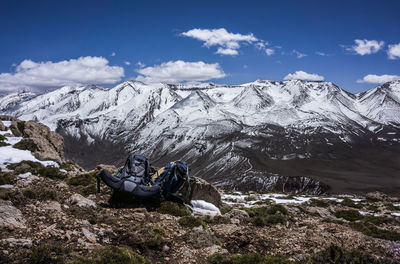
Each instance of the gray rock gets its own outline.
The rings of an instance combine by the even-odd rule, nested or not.
[[[0,131],[6,131],[7,129],[3,122],[1,120],[0,122]]]
[[[96,239],[96,235],[91,232],[87,229],[86,228],[82,228],[82,232],[85,237],[88,241],[92,243],[96,243],[97,237]]]
[[[234,208],[230,212],[226,214],[228,218],[242,220],[249,218],[249,216],[247,212],[246,211]]]
[[[11,205],[11,203],[2,202],[1,204],[0,202],[0,227],[1,229],[5,228],[13,230],[17,228],[25,228],[25,220],[20,210],[17,208]]]
[[[219,192],[214,186],[203,179],[196,177],[191,177],[190,184],[190,193],[183,194],[187,203],[192,200],[203,200],[207,202],[211,203],[218,207],[222,206],[221,196]]]
[[[69,203],[75,205],[76,205],[83,208],[96,208],[96,203],[91,200],[88,199],[79,194],[73,194],[68,200]]]
[[[30,248],[32,247],[32,241],[29,239],[20,239],[12,238],[8,238],[6,239],[2,239],[1,242],[3,244],[5,244],[11,247],[16,247],[14,246]]]
[[[187,233],[188,239],[187,241],[192,244],[194,248],[204,248],[213,246],[216,242],[215,238],[206,230],[205,230],[200,226],[201,227],[196,227]]]

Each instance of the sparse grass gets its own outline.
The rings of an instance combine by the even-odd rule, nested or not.
[[[114,246],[104,246],[94,250],[91,255],[85,258],[83,257],[78,258],[70,262],[69,264],[150,264],[150,262],[140,255],[128,249],[120,247]]]
[[[10,144],[3,141],[0,141],[0,147],[9,146]]]
[[[33,248],[32,253],[30,259],[30,263],[35,264],[60,264],[65,263],[65,262],[68,252],[67,250],[60,246],[51,244],[43,244]]]
[[[253,224],[256,226],[264,226],[274,224],[283,223],[281,224],[286,223],[286,217],[288,213],[287,209],[283,206],[279,204],[273,204],[273,205],[266,207],[250,208],[246,209],[249,215],[252,219]]]
[[[212,264],[292,264],[296,263],[283,258],[278,256],[265,256],[258,253],[250,253],[246,254],[233,254],[229,255],[217,254],[210,255],[207,260]]]
[[[181,226],[192,228],[194,227],[201,226],[205,227],[206,226],[204,222],[200,219],[190,215],[191,216],[184,216],[179,219],[178,222]]]
[[[32,152],[39,150],[38,146],[32,141],[34,140],[28,139],[23,139],[17,143],[13,145],[13,149],[14,148],[22,150],[28,150]]]
[[[369,205],[365,208],[369,211],[377,212],[378,210],[378,206],[374,204],[367,204]]]
[[[362,222],[366,223],[370,223],[374,225],[382,225],[382,224],[391,222],[391,219],[388,218],[383,216],[365,216],[362,220]]]
[[[395,241],[400,241],[400,233],[394,231],[390,231],[382,229],[381,229],[370,223],[350,223],[350,227],[364,234],[365,235],[386,240]]]
[[[175,203],[174,202],[166,201],[167,202],[162,202],[157,210],[157,212],[164,214],[167,214],[175,216],[180,216],[178,217],[184,216],[191,215],[190,211],[184,205]]]
[[[341,205],[349,207],[357,208],[361,208],[362,206],[360,204],[356,204],[354,201],[347,197],[345,197],[341,203]]]
[[[53,179],[64,179],[67,177],[61,172],[60,172],[58,168],[47,166],[48,167],[44,167],[37,170],[37,173],[42,176],[45,177]]]
[[[204,220],[206,223],[215,224],[230,224],[231,222],[229,218],[227,217],[216,215],[218,216],[210,217],[209,216]]]
[[[70,186],[75,186],[78,188],[78,192],[83,195],[86,196],[91,194],[95,194],[97,193],[96,180],[95,176],[98,171],[92,171],[92,172],[85,174],[81,174],[77,176],[70,178],[67,180],[67,184],[72,185]]]
[[[354,210],[339,210],[334,213],[334,215],[338,218],[342,218],[348,221],[352,221],[361,220],[363,217],[358,211]]]
[[[12,173],[8,172],[2,172],[0,169],[0,185],[9,184],[13,184],[15,181],[15,177]]]
[[[134,233],[133,235],[135,236],[134,243],[144,245],[151,248],[156,249],[160,249],[164,242],[163,234],[164,235],[166,230],[158,226],[147,226],[141,225],[139,226],[138,226],[133,229]]]
[[[375,258],[371,255],[365,253],[356,249],[348,250],[343,249],[335,245],[331,245],[330,247],[326,249],[311,256],[307,263],[308,264],[325,264],[329,263],[336,264],[345,264],[349,263],[358,264],[375,264],[382,263],[381,261]]]
[[[225,214],[230,212],[232,209],[232,207],[228,205],[225,205],[221,207],[220,210],[221,214]]]
[[[34,173],[39,169],[43,167],[43,166],[41,163],[28,160],[23,160],[22,162],[9,164],[7,165],[7,169],[14,170],[18,171],[18,173],[23,173],[30,172]]]
[[[330,203],[329,205],[329,202],[323,200],[315,199],[311,199],[310,201],[310,205],[313,206],[326,208],[329,207]]]
[[[57,192],[49,188],[29,188],[23,190],[22,193],[24,197],[29,199],[44,200],[53,200],[57,201],[58,199],[58,197]]]
[[[10,200],[12,191],[8,189],[6,189],[0,188],[0,199],[6,200]]]
[[[73,170],[73,164],[70,162],[64,162],[60,164],[60,169],[65,169],[63,170],[69,171]]]
[[[2,141],[6,140],[6,137],[5,136],[0,134],[0,141]]]

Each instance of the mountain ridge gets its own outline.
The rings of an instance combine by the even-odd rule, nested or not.
[[[307,180],[295,182],[308,182],[331,181],[325,177],[326,161],[332,162],[343,159],[359,159],[361,148],[374,154],[364,162],[372,162],[377,154],[371,149],[379,148],[385,156],[400,153],[400,114],[400,81],[391,81],[361,94],[352,94],[329,82],[316,82],[295,80],[278,82],[258,80],[247,84],[228,86],[212,84],[190,86],[186,85],[150,84],[128,81],[109,89],[94,86],[64,87],[52,92],[16,102],[11,108],[3,108],[1,112],[12,115],[24,120],[33,119],[42,122],[63,135],[70,142],[71,158],[77,159],[74,145],[86,144],[88,149],[99,151],[116,146],[128,152],[140,152],[150,157],[158,165],[170,160],[185,159],[195,170],[195,175],[230,188],[246,189],[242,180],[251,178],[254,183],[263,181],[263,189],[274,188],[270,182],[278,183],[280,177],[302,176]],[[316,172],[309,172],[297,163],[307,164],[313,160],[318,168]],[[288,164],[301,167],[299,171],[282,168]],[[84,148],[79,158],[83,166],[91,167],[85,163]],[[376,175],[383,164],[369,169]],[[124,153],[114,158],[115,163],[122,162]],[[371,176],[366,168],[359,168],[364,174]],[[399,180],[394,180],[394,186],[400,186]],[[4,105],[4,99],[0,97],[0,105]],[[363,180],[357,179],[357,188]],[[304,186],[295,186],[300,190]],[[352,166],[346,163],[345,168]],[[389,176],[395,171],[389,171]]]

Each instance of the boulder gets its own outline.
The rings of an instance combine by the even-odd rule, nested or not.
[[[188,204],[191,200],[203,200],[207,202],[211,203],[218,207],[222,206],[221,196],[218,190],[214,186],[203,179],[196,177],[191,177],[190,182],[190,193],[188,193],[184,194],[185,199]]]
[[[384,201],[388,200],[388,196],[386,194],[376,191],[375,192],[371,192],[367,193],[365,197],[366,197],[366,199],[374,201]]]
[[[73,205],[77,205],[78,207],[87,208],[96,208],[96,205],[93,201],[86,198],[79,194],[73,194],[68,200],[69,203]]]
[[[3,122],[0,120],[0,131],[6,131],[7,129]]]
[[[17,208],[11,205],[11,203],[5,202],[1,202],[0,205],[0,229],[6,228],[9,229],[13,230],[17,228],[25,228],[25,220],[20,210]]]
[[[34,152],[35,157],[41,160],[52,160],[56,161],[60,163],[65,162],[64,153],[64,141],[62,136],[55,132],[50,131],[49,127],[37,122],[33,121],[28,121],[24,123],[23,132],[24,138],[28,138],[38,147]]]
[[[234,208],[230,212],[226,214],[227,216],[228,217],[232,219],[237,219],[241,221],[249,218],[249,214],[246,211]]]
[[[202,226],[201,226],[193,228],[193,229],[187,233],[188,239],[187,241],[195,248],[199,249],[200,248],[204,248],[213,246],[216,242],[216,239],[206,230],[204,230]]]

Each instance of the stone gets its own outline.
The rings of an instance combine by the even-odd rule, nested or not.
[[[245,211],[240,209],[233,208],[230,212],[226,213],[226,216],[232,219],[236,219],[241,220],[247,219],[249,218],[249,214]]]
[[[28,239],[23,239],[9,238],[5,238],[7,239],[2,239],[1,242],[3,244],[7,244],[9,246],[13,247],[17,246],[20,247],[31,248],[32,246],[32,240]]]
[[[12,230],[16,228],[25,228],[25,220],[20,210],[17,208],[11,205],[11,203],[3,202],[1,203],[0,204],[0,227],[1,229],[6,228]]]
[[[214,237],[206,230],[205,231],[201,225],[200,227],[196,227],[192,229],[192,230],[188,232],[188,242],[192,244],[194,248],[202,248],[209,247],[214,245],[216,241]]]
[[[0,189],[13,189],[14,187],[14,185],[8,184],[3,184],[5,185],[0,185]]]
[[[88,241],[92,243],[96,243],[97,237],[96,239],[96,235],[91,232],[87,229],[86,228],[82,228],[82,232],[85,237]]]
[[[190,182],[190,193],[185,193],[184,196],[186,202],[189,203],[189,201],[194,200],[203,200],[207,202],[211,203],[218,207],[222,206],[221,196],[219,192],[216,188],[216,187],[209,183],[203,179],[196,177],[191,177]]]
[[[0,131],[6,131],[7,129],[7,128],[1,120],[0,121]]]
[[[221,247],[222,246],[217,245],[213,245],[211,246],[203,249],[203,250],[206,255],[219,254],[227,254],[228,252],[228,250]]]
[[[96,203],[91,200],[88,199],[79,194],[75,193],[68,199],[68,202],[73,205],[76,205],[83,208],[96,208]]]
[[[42,204],[42,208],[45,210],[50,211],[62,212],[61,205],[56,201],[49,201],[49,202]]]
[[[388,197],[386,194],[376,191],[375,192],[371,192],[367,193],[365,197],[370,200],[375,201],[385,201],[389,198]]]

